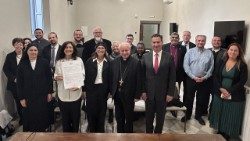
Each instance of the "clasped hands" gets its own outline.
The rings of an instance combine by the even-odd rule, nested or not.
[[[203,77],[194,77],[194,79],[196,83],[200,83],[204,81],[206,79]]]
[[[219,89],[221,93],[221,98],[224,99],[231,99],[231,95],[225,88],[221,88]]]

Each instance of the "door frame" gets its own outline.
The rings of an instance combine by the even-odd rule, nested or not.
[[[146,24],[157,24],[158,28],[157,30],[157,34],[161,33],[160,32],[160,25],[161,21],[140,21],[140,33],[139,40],[142,41],[143,39],[143,25]]]

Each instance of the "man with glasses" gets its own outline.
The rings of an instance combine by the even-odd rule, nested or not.
[[[86,62],[88,58],[90,58],[92,53],[95,52],[95,47],[97,43],[102,42],[105,44],[106,44],[107,49],[107,53],[110,54],[112,53],[111,44],[111,42],[109,40],[102,38],[102,34],[103,34],[101,27],[98,26],[93,29],[93,34],[94,38],[91,39],[83,44],[84,48],[84,50],[85,50],[87,51],[83,53],[85,54],[82,54],[82,58],[83,62]]]
[[[134,38],[133,34],[127,34],[126,37],[126,42],[130,44],[131,48],[131,54],[137,53],[136,52],[136,47],[137,46],[133,45]]]

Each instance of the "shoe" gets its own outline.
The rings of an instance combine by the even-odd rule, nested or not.
[[[201,125],[205,125],[205,121],[200,117],[201,118],[195,118]]]
[[[176,118],[177,116],[177,112],[175,111],[170,111],[172,115],[172,116]]]
[[[185,122],[189,120],[191,119],[186,117],[186,119],[184,115],[181,119],[181,122]]]
[[[22,120],[20,118],[19,122],[19,126],[22,126],[23,124]]]

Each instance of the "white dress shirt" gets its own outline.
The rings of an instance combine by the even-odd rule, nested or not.
[[[51,49],[53,46],[55,48],[54,55],[54,61],[53,59],[54,63],[52,64],[55,64],[57,53],[59,48],[59,44],[54,45],[56,46],[51,45]]]
[[[160,63],[162,54],[162,50],[156,54],[158,54],[158,65],[160,68]],[[153,51],[153,68],[155,64],[155,58],[156,52]]]
[[[103,65],[104,61],[108,61],[104,58],[100,63],[97,58],[93,59],[93,62],[96,61],[97,61],[97,75],[95,80],[95,84],[102,84],[103,83],[102,78]]]
[[[186,45],[184,41],[182,41],[182,46],[186,47],[186,51],[188,51],[190,49],[189,46],[189,41]]]
[[[20,55],[16,55],[16,57],[17,65],[18,65],[21,59],[22,55],[21,53]]]

